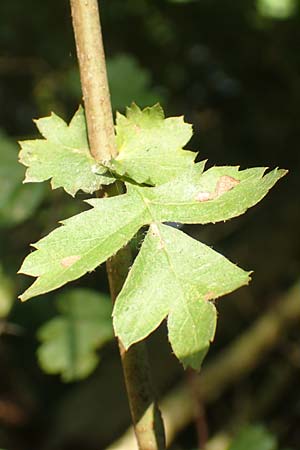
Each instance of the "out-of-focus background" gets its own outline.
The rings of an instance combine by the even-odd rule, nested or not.
[[[174,424],[172,450],[204,448],[217,450],[300,450],[300,298],[299,294],[300,212],[299,206],[300,136],[300,1],[295,0],[103,0],[100,4],[113,108],[122,112],[133,101],[143,107],[160,101],[168,115],[182,115],[194,125],[195,134],[189,146],[211,165],[276,166],[289,169],[289,173],[261,203],[242,217],[224,224],[185,227],[185,231],[210,245],[244,268],[254,271],[252,285],[218,301],[219,320],[216,338],[204,363],[202,375],[186,374],[171,353],[163,325],[148,341],[153,375],[161,401],[173,394],[181,423]],[[49,115],[52,110],[69,121],[81,101],[81,95],[68,0],[8,0],[0,3],[0,447],[6,450],[98,450],[107,448],[125,432],[130,422],[116,344],[110,336],[108,299],[103,311],[97,311],[99,290],[106,296],[107,284],[103,268],[60,290],[22,304],[16,298],[31,280],[16,273],[30,245],[56,227],[59,221],[82,210],[83,193],[73,199],[61,190],[51,191],[48,182],[41,185],[21,185],[25,169],[17,163],[18,140],[38,136],[32,118]],[[81,367],[74,370],[68,350],[75,329]],[[91,305],[92,316],[81,319],[86,310],[82,303]],[[189,407],[183,399],[190,388],[192,394]],[[108,331],[99,337],[99,323]],[[211,390],[200,394],[199,385]]]

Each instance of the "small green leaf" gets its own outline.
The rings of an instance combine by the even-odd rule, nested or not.
[[[53,189],[63,187],[66,192],[73,196],[80,190],[88,193],[92,193],[96,191],[104,184],[109,184],[114,181],[113,177],[108,173],[106,169],[94,160],[89,151],[84,111],[81,106],[68,125],[60,118],[54,114],[48,117],[36,120],[36,124],[40,132],[45,139],[28,140],[20,142],[21,147],[20,156],[20,162],[29,168],[26,171],[25,183],[32,182],[39,182],[51,179],[51,185]]]
[[[214,336],[216,323],[216,309],[211,301],[249,282],[249,274],[238,268],[224,257],[205,245],[189,237],[182,232],[166,225],[152,224],[122,290],[117,299],[113,313],[115,333],[121,340],[126,348],[148,336],[168,316],[169,339],[175,354],[184,365],[199,369],[202,361]]]
[[[38,349],[38,356],[39,362],[44,371],[51,374],[61,374],[62,379],[67,382],[81,379],[89,375],[94,369],[98,363],[99,358],[96,351],[107,342],[113,338],[113,332],[111,320],[111,303],[109,298],[94,291],[87,289],[73,289],[58,297],[57,302],[57,308],[60,314],[42,326],[38,332],[38,337],[41,343]]]
[[[117,123],[116,127],[117,139],[117,145],[119,153],[116,159],[110,162],[111,168],[116,171],[119,175],[125,175],[139,183],[146,183],[152,185],[158,185],[166,182],[177,176],[192,166],[195,157],[195,153],[182,149],[192,137],[192,126],[184,122],[182,117],[165,118],[163,110],[158,104],[150,108],[141,109],[134,104],[127,110],[126,117],[117,113]]]
[[[257,425],[252,426],[248,426],[241,430],[230,446],[228,450],[278,450],[277,442],[276,438],[267,430],[263,426]]]
[[[24,168],[19,164],[17,159],[18,151],[16,144],[2,133],[0,133],[0,184],[1,188],[0,193],[0,226],[5,227],[19,224],[30,217],[40,203],[44,195],[44,190],[43,186],[37,185],[29,185],[25,186],[21,184],[24,177]]]

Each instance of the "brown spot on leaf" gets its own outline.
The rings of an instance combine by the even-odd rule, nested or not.
[[[225,193],[229,191],[233,188],[240,183],[240,181],[230,176],[224,175],[225,176],[221,176],[217,183],[217,184],[215,192],[215,196],[218,197]]]
[[[61,260],[61,265],[65,268],[67,268],[71,266],[76,262],[81,259],[81,256],[79,255],[72,255],[74,256],[69,256]]]
[[[220,177],[218,181],[215,189],[212,193],[204,191],[203,192],[199,192],[195,198],[196,201],[203,202],[216,199],[217,198],[234,188],[234,187],[240,183],[240,181],[234,178],[227,175],[225,175]]]
[[[210,200],[213,198],[214,198],[214,193],[206,192],[202,192],[198,193],[195,199],[196,201],[203,202]]]

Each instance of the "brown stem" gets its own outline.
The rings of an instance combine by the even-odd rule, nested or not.
[[[77,52],[79,63],[81,82],[87,122],[89,142],[92,155],[98,161],[103,162],[109,160],[116,155],[113,120],[106,69],[104,50],[99,15],[98,4],[97,0],[70,0]]]
[[[74,31],[79,62],[81,79],[85,108],[90,147],[92,155],[99,161],[107,161],[116,155],[114,130],[106,71],[106,68],[97,0],[70,0],[71,4]],[[120,352],[127,391],[134,429],[140,450],[165,450],[165,437],[163,423],[154,395],[150,374],[147,351],[144,343],[137,344],[127,351],[119,340]],[[107,269],[112,300],[115,300],[123,285],[132,261],[130,247],[128,246],[119,251],[116,255],[107,262]],[[116,187],[109,191],[110,196],[118,194]]]
[[[191,394],[191,398],[193,399],[194,407],[194,422],[196,430],[198,443],[198,447],[200,450],[205,448],[208,440],[208,427],[206,417],[205,406],[202,398],[200,395],[199,390],[197,385],[198,383],[199,374],[192,369],[187,370],[187,382],[189,383]]]

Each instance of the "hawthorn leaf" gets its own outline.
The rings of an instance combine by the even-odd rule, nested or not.
[[[130,240],[144,223],[144,219],[148,222],[141,198],[135,195],[123,195],[99,200],[96,203],[97,207],[77,215],[62,222],[62,226],[56,229],[47,236],[33,245],[37,250],[29,254],[23,263],[19,272],[38,278],[19,299],[24,300],[53,290],[91,271],[114,254]]]
[[[236,289],[249,282],[249,274],[236,266],[224,257],[207,246],[191,238],[181,231],[166,225],[154,223],[150,227],[141,249],[128,276],[123,288],[116,301],[113,313],[113,321],[115,332],[127,349],[133,344],[143,339],[156,329],[168,315],[169,340],[175,354],[185,367],[189,366],[198,370],[212,340],[214,336],[216,324],[216,310],[214,305],[211,301]]]
[[[51,179],[52,190],[62,186],[66,192],[73,196],[80,190],[88,193],[92,193],[100,189],[101,185],[105,185],[114,182],[114,179],[109,172],[90,155],[88,142],[84,110],[81,106],[74,116],[69,125],[62,119],[53,113],[49,116],[35,121],[37,128],[45,139],[28,140],[20,142],[21,147],[20,156],[20,162],[27,167],[24,183],[45,181]]]
[[[171,182],[155,187],[141,187],[127,183],[127,193],[116,197],[100,199],[92,199],[87,202],[94,208],[63,222],[63,226],[55,230],[33,246],[38,249],[27,256],[19,272],[38,278],[33,284],[20,298],[23,300],[55,289],[93,270],[127,243],[143,225],[163,222],[200,223],[216,222],[238,216],[257,203],[266,195],[269,190],[287,171],[276,169],[264,175],[265,168],[256,168],[239,171],[237,167],[214,167],[203,173],[204,163],[198,163],[184,174]]]
[[[77,288],[68,291],[57,298],[57,308],[60,314],[44,324],[38,331],[38,338],[41,343],[37,351],[38,358],[40,365],[44,371],[50,374],[61,374],[62,380],[68,382],[84,378],[90,374],[98,364],[99,358],[96,351],[107,342],[113,338],[113,331],[111,317],[112,306],[109,297],[105,295],[89,289],[84,289]]]
[[[165,118],[163,110],[159,104],[141,110],[137,105],[133,104],[130,108],[127,108],[126,116],[117,113],[116,128],[116,140],[118,151],[118,156],[110,162],[110,167],[120,175],[125,175],[138,183],[145,183],[151,185],[160,185],[172,179],[192,166],[195,157],[195,153],[182,149],[192,137],[192,126],[184,122],[183,117],[179,117]]]

